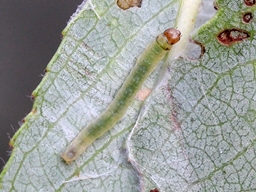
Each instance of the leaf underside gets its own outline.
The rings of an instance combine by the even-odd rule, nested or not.
[[[205,52],[200,59],[180,58],[170,63],[168,72],[162,82],[152,93],[148,102],[144,103],[145,112],[136,125],[133,135],[127,143],[129,150],[125,147],[125,142],[137,119],[140,109],[143,104],[141,100],[135,100],[124,117],[114,128],[92,144],[73,164],[67,165],[60,159],[60,154],[81,129],[102,112],[111,101],[142,51],[160,32],[174,25],[179,5],[178,1],[160,0],[143,0],[141,8],[133,8],[123,11],[112,1],[104,0],[100,1],[92,0],[83,4],[83,6],[72,19],[63,33],[63,40],[59,48],[47,67],[47,71],[42,81],[33,93],[35,100],[31,113],[25,118],[25,122],[12,139],[13,152],[1,175],[1,186],[3,191],[146,191],[156,188],[162,191],[254,191],[256,185],[255,130],[256,124],[255,111],[256,107],[255,50],[254,30],[255,22],[244,23],[242,17],[245,12],[255,13],[255,8],[247,6],[241,1],[217,1],[218,13],[194,34],[193,38],[205,48]],[[238,32],[248,33],[249,37],[238,41],[227,41],[231,44],[226,45],[216,37],[226,29],[234,29]],[[143,89],[152,89],[159,73],[155,71],[145,83]]]

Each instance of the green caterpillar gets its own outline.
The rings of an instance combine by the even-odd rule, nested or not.
[[[157,37],[153,42],[151,42],[138,59],[135,65],[130,73],[119,91],[114,99],[107,108],[100,116],[86,126],[71,143],[61,156],[67,164],[68,164],[75,160],[80,154],[84,152],[87,147],[93,143],[96,139],[100,137],[106,132],[115,126],[116,123],[123,117],[132,101],[144,82],[153,71],[157,65],[165,55],[171,48],[173,44],[177,43],[180,40],[181,32],[173,28],[169,28],[159,35]]]

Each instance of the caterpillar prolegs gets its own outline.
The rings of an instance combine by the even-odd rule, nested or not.
[[[75,160],[80,154],[84,152],[87,147],[93,143],[96,139],[100,137],[106,132],[115,126],[116,123],[123,117],[132,101],[134,100],[136,94],[139,90],[144,82],[155,68],[164,56],[171,48],[173,44],[177,43],[180,40],[181,32],[173,28],[169,28],[159,35],[157,37],[154,41],[150,43],[138,59],[136,63],[114,99],[109,105],[105,111],[97,118],[90,123],[84,128],[61,155],[65,162],[68,164]]]

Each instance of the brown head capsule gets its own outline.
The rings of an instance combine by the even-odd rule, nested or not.
[[[170,50],[173,44],[177,43],[180,40],[181,34],[179,30],[172,28],[170,28],[166,30],[161,34],[159,35],[158,36],[156,40],[159,45],[165,50]]]

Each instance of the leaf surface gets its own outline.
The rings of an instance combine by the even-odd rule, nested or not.
[[[216,15],[193,35],[194,40],[201,43],[205,50],[200,59],[180,58],[174,61],[168,60],[168,71],[160,84],[154,90],[145,103],[136,99],[120,122],[101,138],[97,140],[71,165],[66,165],[59,156],[71,141],[90,121],[99,116],[112,100],[143,50],[159,33],[170,27],[174,26],[180,4],[180,1],[158,0],[143,0],[141,8],[132,8],[124,11],[118,7],[114,1],[105,0],[97,1],[90,0],[84,3],[73,17],[63,32],[63,40],[59,48],[47,67],[45,77],[33,93],[35,102],[31,113],[25,118],[25,122],[12,139],[13,152],[1,175],[1,186],[3,191],[146,191],[156,188],[162,191],[254,191],[256,186],[255,171],[256,164],[255,153],[255,106],[256,83],[255,76],[255,22],[244,23],[243,18],[244,13],[255,13],[255,6],[248,6],[242,1],[218,1],[216,5],[219,9]],[[145,83],[142,90],[152,90],[160,74],[160,66]],[[218,40],[218,35],[228,29],[237,33],[226,33]],[[194,52],[189,47],[187,53]],[[230,44],[223,43],[223,38]],[[246,39],[243,33],[249,34]]]

